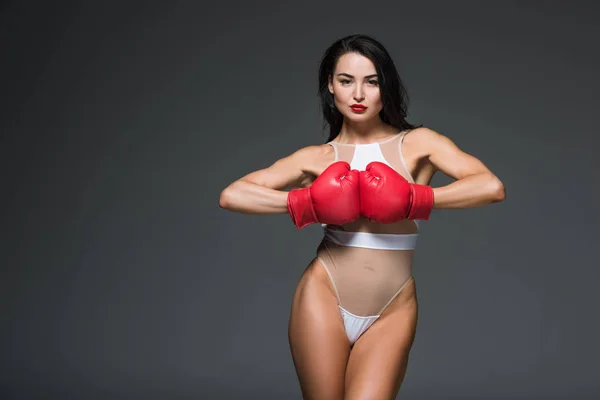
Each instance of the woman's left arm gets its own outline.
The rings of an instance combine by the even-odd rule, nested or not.
[[[505,200],[505,187],[498,177],[494,174],[477,158],[464,152],[448,138],[430,129],[424,128],[419,128],[419,147],[423,146],[429,160],[436,169],[455,179],[452,183],[445,186],[434,188],[434,208],[439,209],[466,208],[477,207]]]

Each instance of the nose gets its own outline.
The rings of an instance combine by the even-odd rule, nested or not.
[[[364,99],[364,91],[362,87],[362,85],[356,85],[355,88],[353,95],[354,100],[358,102],[363,101]]]

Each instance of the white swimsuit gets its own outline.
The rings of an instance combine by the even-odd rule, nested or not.
[[[387,307],[401,292],[412,279],[412,259],[418,236],[418,222],[411,220],[404,220],[394,224],[393,229],[402,233],[377,233],[352,231],[357,225],[353,223],[342,226],[324,225],[324,236],[317,252],[317,258],[327,273],[337,297],[338,304],[349,341],[352,345],[380,316]],[[348,161],[352,169],[364,170],[369,162],[376,161],[382,162],[393,168],[410,182],[415,183],[402,157],[402,142],[406,132],[402,132],[381,142],[354,145],[329,142],[335,151],[335,161]]]

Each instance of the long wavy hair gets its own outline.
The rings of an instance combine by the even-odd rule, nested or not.
[[[329,80],[333,75],[339,57],[347,53],[354,52],[369,58],[373,63],[379,78],[379,86],[383,107],[379,114],[382,121],[396,128],[400,131],[419,127],[407,122],[408,95],[393,61],[389,54],[382,44],[373,38],[362,34],[355,34],[340,39],[333,43],[325,52],[320,62],[318,77],[318,89],[324,120],[323,129],[329,124],[329,136],[327,141],[333,140],[340,132],[343,122],[343,116],[335,106],[333,95],[329,92],[328,87]]]

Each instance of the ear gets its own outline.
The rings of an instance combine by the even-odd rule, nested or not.
[[[334,93],[333,90],[332,76],[330,75],[328,78],[328,88],[330,93],[332,94]]]

